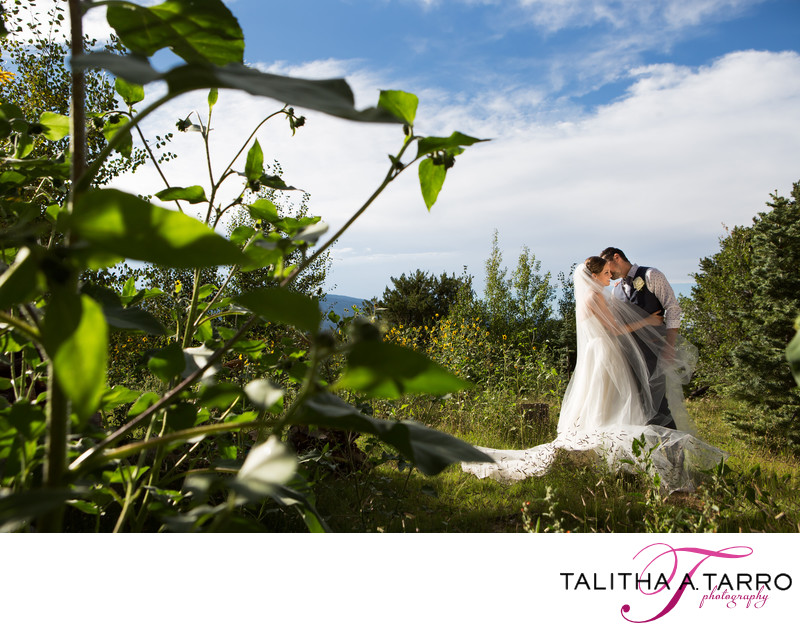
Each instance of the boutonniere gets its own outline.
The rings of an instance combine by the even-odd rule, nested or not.
[[[645,285],[645,280],[641,277],[636,277],[633,281],[633,286],[636,291],[640,291]]]

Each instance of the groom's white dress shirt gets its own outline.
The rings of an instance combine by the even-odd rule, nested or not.
[[[662,314],[667,329],[679,329],[681,317],[681,309],[671,286],[662,272],[656,268],[650,267],[645,274],[645,280],[648,290],[652,292],[663,306],[664,310]],[[623,283],[619,280],[611,291],[615,297],[622,300],[626,299],[623,289]],[[626,277],[632,280],[639,268],[639,264],[633,264]]]

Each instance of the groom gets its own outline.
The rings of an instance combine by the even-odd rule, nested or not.
[[[649,313],[661,312],[666,326],[666,346],[662,351],[662,358],[666,361],[670,361],[674,355],[674,347],[681,316],[681,310],[672,288],[662,272],[654,268],[631,264],[623,252],[619,248],[608,247],[599,255],[608,262],[612,279],[621,279],[613,288],[612,293],[615,298],[628,301]],[[655,416],[647,423],[677,429],[669,407],[666,394],[665,377],[661,375],[649,381],[654,403],[658,408]],[[641,346],[649,373],[652,375],[658,362],[658,356],[647,347]]]

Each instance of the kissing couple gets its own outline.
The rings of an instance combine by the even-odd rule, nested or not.
[[[589,256],[573,273],[577,343],[577,361],[562,402],[556,440],[524,450],[502,450],[478,447],[493,458],[494,463],[462,463],[462,469],[477,476],[510,482],[545,474],[559,450],[584,453],[612,468],[629,467],[624,461],[636,461],[633,443],[643,437],[653,465],[665,490],[693,490],[704,473],[726,457],[724,452],[696,438],[696,430],[684,406],[682,387],[692,377],[697,357],[696,349],[678,335],[681,311],[673,290],[663,273],[655,268],[632,264],[621,249],[608,247],[598,256]],[[610,292],[605,290],[616,280]]]

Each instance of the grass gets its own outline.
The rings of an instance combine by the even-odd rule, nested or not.
[[[604,471],[560,457],[546,475],[507,486],[490,479],[480,480],[452,466],[435,477],[427,477],[397,459],[381,463],[382,447],[360,438],[358,443],[373,464],[348,471],[346,467],[334,466],[313,485],[317,506],[335,532],[519,532],[527,531],[615,532],[798,532],[800,476],[797,459],[793,455],[771,453],[732,433],[722,416],[739,404],[717,399],[704,399],[687,405],[698,427],[698,437],[729,452],[728,469],[720,472],[692,494],[674,494],[664,498],[643,478]],[[505,392],[489,391],[443,401],[427,398],[406,401],[376,412],[399,418],[412,417],[473,443],[502,448],[522,448],[553,440],[558,407],[552,405],[546,426],[530,427],[521,422],[516,398]],[[290,517],[281,521],[281,529],[304,530],[302,521]]]

